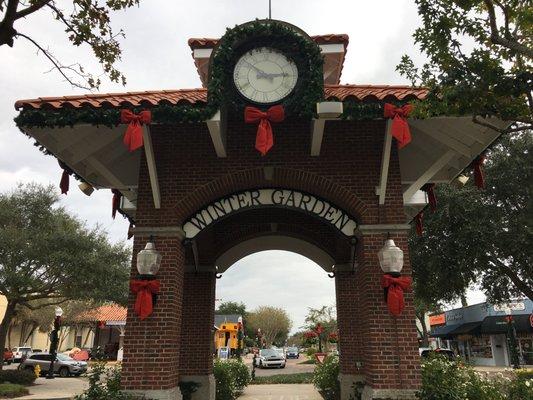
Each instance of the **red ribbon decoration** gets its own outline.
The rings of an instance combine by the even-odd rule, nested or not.
[[[408,123],[406,119],[408,115],[412,112],[414,106],[407,104],[401,107],[397,107],[389,103],[384,103],[384,118],[392,118],[391,135],[395,137],[398,142],[398,146],[400,149],[407,145],[407,144],[411,142],[411,135]]]
[[[123,109],[121,111],[121,123],[129,124],[127,128],[124,136],[123,141],[125,145],[128,149],[131,152],[143,146],[143,136],[142,125],[151,123],[151,111],[143,111],[138,114],[134,114],[131,110]]]
[[[62,194],[67,194],[69,190],[69,172],[65,169],[63,169],[63,170],[59,186]]]
[[[434,191],[435,184],[433,183],[428,183],[423,186],[421,189],[427,193],[429,204],[432,211],[435,211],[437,206],[437,200]]]
[[[113,193],[112,204],[112,218],[115,219],[116,213],[120,206],[120,200],[122,196],[122,194],[119,190],[115,189],[111,189],[112,193]]]
[[[270,122],[279,122],[283,121],[285,117],[284,113],[284,109],[282,105],[276,105],[271,107],[265,112],[262,111],[255,107],[249,106],[245,107],[244,118],[246,123],[254,123],[259,121],[256,138],[255,147],[264,157],[273,146],[274,140],[272,129]]]
[[[411,291],[411,278],[406,276],[407,277],[400,277],[396,278],[388,274],[382,276],[381,286],[387,289],[387,303],[390,313],[395,316],[399,316],[402,312],[404,308],[405,304],[404,299],[404,292],[408,292]]]
[[[133,293],[136,294],[136,299],[135,303],[134,308],[135,313],[143,320],[153,313],[153,308],[153,299],[152,301],[153,294],[158,294],[160,289],[160,284],[159,280],[132,280],[130,283],[130,288]]]
[[[423,232],[423,212],[421,211],[415,216],[416,230],[418,236],[422,236]]]
[[[483,165],[486,157],[485,154],[481,154],[475,159],[473,163],[474,173],[474,178],[475,184],[478,188],[483,189],[485,188],[485,178],[484,176]]]

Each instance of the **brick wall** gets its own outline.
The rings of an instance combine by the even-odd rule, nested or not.
[[[282,187],[305,191],[323,198],[342,208],[362,224],[405,223],[398,157],[395,145],[392,150],[385,206],[379,206],[375,188],[378,184],[385,127],[385,121],[329,121],[326,125],[321,156],[310,157],[310,122],[305,120],[290,119],[283,123],[274,125],[275,146],[267,156],[261,157],[254,148],[256,126],[242,123],[241,118],[229,117],[227,135],[227,159],[216,158],[205,124],[155,125],[151,127],[158,171],[162,203],[161,209],[154,210],[146,163],[142,161],[139,176],[139,192],[137,210],[137,226],[180,226],[183,221],[201,207],[223,196],[240,190],[264,187]],[[133,297],[130,301],[124,365],[124,385],[128,388],[168,388],[176,385],[179,373],[188,375],[209,373],[211,366],[203,349],[211,348],[207,332],[212,316],[213,287],[211,283],[212,276],[183,277],[184,250],[177,238],[157,238],[157,249],[163,248],[163,265],[159,274],[163,284],[160,299],[153,316],[141,323],[132,313]],[[415,388],[419,382],[419,361],[411,293],[406,295],[407,306],[403,315],[395,320],[390,316],[383,299],[377,253],[385,239],[384,235],[363,236],[358,246],[357,273],[339,272],[336,281],[342,372],[348,374],[363,374],[374,388]],[[344,237],[338,237],[318,226],[316,220],[310,221],[291,212],[265,210],[236,214],[219,222],[200,234],[199,254],[203,263],[211,263],[225,248],[252,236],[268,232],[272,222],[285,233],[298,236],[322,247],[338,262],[347,262],[349,245]],[[394,235],[395,242],[405,251],[405,274],[410,273],[406,235]],[[134,245],[136,252],[143,243],[137,238]],[[265,166],[274,172],[267,180]],[[362,368],[356,369],[356,361],[361,361]],[[145,331],[150,332],[148,340],[143,336]],[[181,320],[182,296],[184,316]]]

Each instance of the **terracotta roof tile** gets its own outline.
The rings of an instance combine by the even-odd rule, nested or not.
[[[349,38],[347,34],[329,34],[325,35],[318,35],[310,37],[318,44],[328,44],[339,43],[344,44],[345,50],[349,42]],[[191,49],[214,48],[218,43],[220,39],[218,38],[191,38],[188,40],[188,44]]]
[[[57,109],[70,107],[77,108],[88,106],[97,108],[108,106],[115,108],[127,106],[140,106],[145,105],[154,106],[164,103],[176,104],[185,102],[190,104],[207,103],[207,90],[203,88],[196,89],[170,90],[105,94],[53,97],[45,97],[34,99],[20,100],[15,103],[16,110],[24,108],[48,108]],[[358,101],[379,100],[397,100],[424,99],[428,93],[427,89],[407,86],[367,85],[324,85],[325,99],[337,99],[341,101],[352,99]]]
[[[112,305],[106,305],[99,307],[84,314],[79,316],[79,319],[83,321],[100,321],[104,322],[113,321],[126,321],[127,313],[127,308],[114,304]]]

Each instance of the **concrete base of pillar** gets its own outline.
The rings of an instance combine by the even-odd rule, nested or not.
[[[362,395],[361,400],[416,400],[416,389],[374,389],[369,386],[365,386]]]
[[[197,391],[192,394],[191,400],[215,400],[215,393],[216,385],[214,375],[210,374],[211,375],[184,375],[180,376],[180,382],[194,382],[199,384]]]
[[[355,375],[339,373],[339,378],[341,394],[341,400],[352,400],[357,399],[356,393],[357,395],[358,384],[361,385],[364,380],[364,375]]]
[[[124,392],[147,399],[154,400],[183,400],[179,387],[174,387],[176,388],[157,390],[124,390]]]

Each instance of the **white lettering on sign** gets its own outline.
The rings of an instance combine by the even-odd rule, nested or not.
[[[233,213],[250,209],[266,207],[275,207],[295,209],[305,212],[320,218],[333,226],[347,236],[352,236],[357,226],[357,222],[341,209],[326,201],[309,194],[289,189],[260,189],[241,192],[227,196],[208,205],[189,218],[182,226],[187,238],[192,238],[216,221]]]
[[[494,305],[494,311],[499,312],[506,312],[507,310],[512,311],[521,311],[525,310],[525,304],[522,302],[510,302],[508,303],[503,303],[498,305]]]

